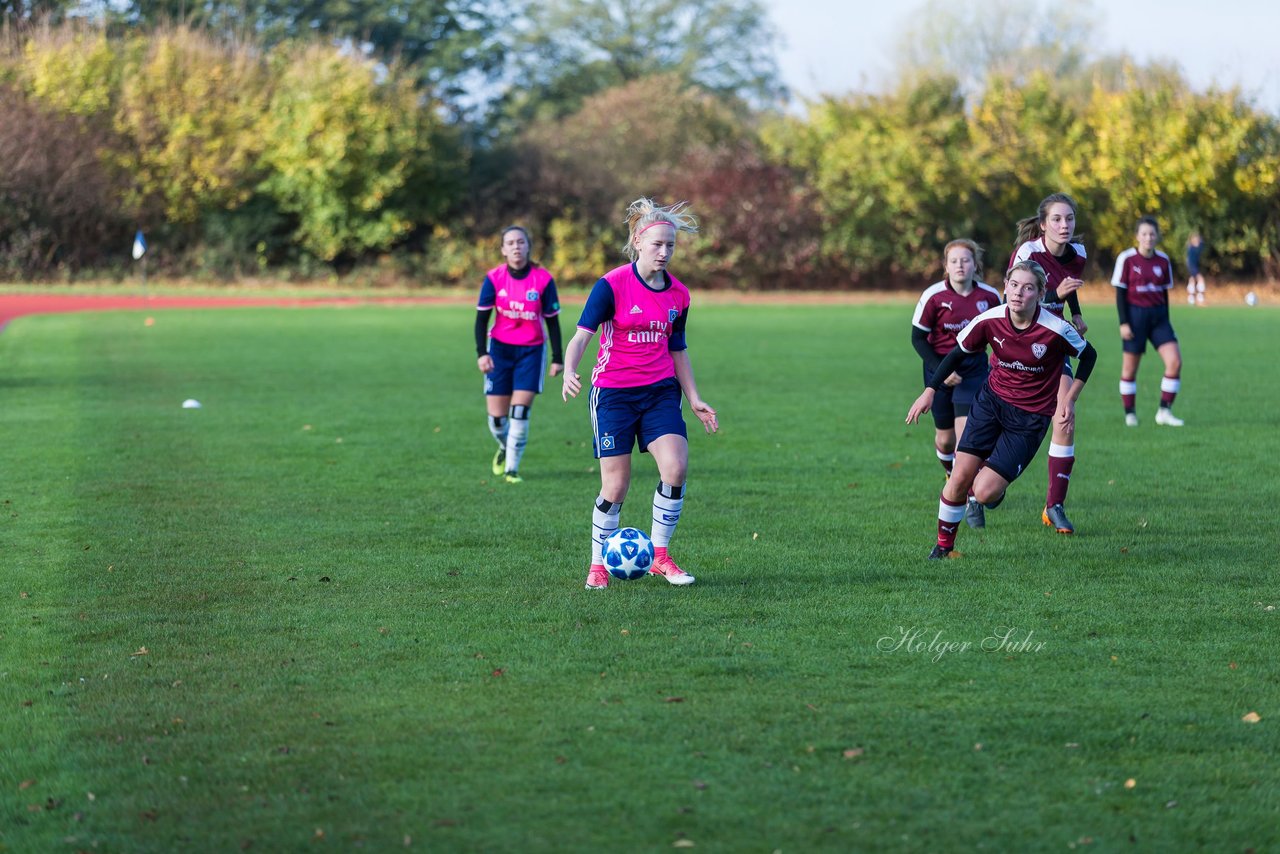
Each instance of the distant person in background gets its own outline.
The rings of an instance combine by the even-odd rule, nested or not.
[[[1045,271],[1034,260],[1016,261],[1004,280],[1006,303],[982,312],[959,333],[956,346],[942,361],[924,391],[910,407],[905,422],[914,423],[931,408],[937,391],[964,358],[991,348],[993,367],[973,406],[958,446],[954,468],[940,495],[937,528],[937,542],[928,559],[949,558],[955,545],[956,533],[971,494],[988,507],[1000,504],[1010,483],[1018,478],[1034,457],[1051,425],[1074,420],[1075,403],[1096,362],[1096,351],[1069,322],[1039,305],[1047,291]],[[1080,357],[1079,372],[1063,395],[1058,385],[1068,356]]]
[[[558,319],[559,305],[555,283],[550,273],[530,260],[531,241],[524,227],[513,225],[501,232],[501,250],[505,263],[487,271],[480,291],[475,326],[475,339],[478,369],[483,373],[490,433],[498,444],[491,466],[493,474],[512,484],[522,483],[519,468],[528,437],[530,411],[534,398],[542,391],[547,349],[543,340],[549,340],[551,353],[550,376],[558,376],[563,366],[561,332]],[[496,310],[498,316],[491,331],[488,327],[490,316]]]
[[[693,584],[695,577],[681,569],[667,552],[683,509],[688,465],[688,439],[681,409],[682,395],[708,434],[718,431],[716,411],[699,397],[685,338],[690,302],[689,290],[667,270],[675,251],[678,232],[697,232],[697,222],[682,203],[662,207],[642,197],[627,208],[629,235],[625,250],[631,262],[605,274],[592,289],[567,349],[562,398],[577,397],[583,385],[576,371],[591,338],[600,330],[601,339],[589,395],[594,453],[600,464],[601,490],[594,503],[591,561],[585,585],[587,590],[605,589],[610,581],[603,559],[603,543],[619,526],[621,506],[629,490],[634,446],[654,457],[660,479],[653,495],[651,539],[656,553],[651,573],[674,585]]]
[[[1018,221],[1015,251],[1010,260],[1010,270],[1017,262],[1029,260],[1037,262],[1047,275],[1046,290],[1040,305],[1046,311],[1069,320],[1081,336],[1088,330],[1081,313],[1077,292],[1083,284],[1082,277],[1087,261],[1086,249],[1075,236],[1077,205],[1066,193],[1054,193],[1042,200],[1035,216]],[[1073,534],[1075,529],[1065,513],[1065,502],[1075,461],[1074,418],[1063,420],[1055,414],[1048,456],[1048,483],[1042,522],[1062,534]],[[1070,361],[1064,360],[1059,387],[1060,398],[1066,396],[1072,387],[1072,371]]]
[[[1192,231],[1188,239],[1186,250],[1186,257],[1188,277],[1188,304],[1204,306],[1206,300],[1205,296],[1206,288],[1205,280],[1201,270],[1201,256],[1204,246],[1203,238],[1198,231]]]
[[[1168,255],[1156,248],[1160,237],[1157,219],[1145,216],[1138,220],[1136,231],[1137,248],[1126,249],[1117,259],[1112,280],[1115,289],[1123,352],[1119,389],[1125,413],[1125,424],[1135,428],[1139,423],[1136,412],[1137,374],[1148,340],[1164,361],[1160,406],[1154,419],[1157,425],[1180,427],[1185,422],[1172,414],[1171,407],[1180,388],[1181,357],[1178,342],[1170,321],[1168,295],[1174,284],[1171,260]]]
[[[923,361],[923,381],[927,386],[940,362],[955,346],[957,335],[978,315],[1001,304],[1000,292],[979,279],[982,269],[982,251],[973,240],[956,238],[944,247],[944,279],[925,289],[915,308],[912,319],[911,342]],[[958,437],[962,436],[973,400],[987,378],[988,364],[981,354],[971,354],[944,381],[934,396],[931,410],[935,428],[935,452],[949,478],[952,471]],[[969,498],[965,519],[971,528],[985,527],[985,509],[973,498]]]

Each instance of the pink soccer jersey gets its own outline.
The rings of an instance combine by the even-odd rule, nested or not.
[[[1173,286],[1172,265],[1168,255],[1157,249],[1152,258],[1144,258],[1137,249],[1131,248],[1121,253],[1117,259],[1111,284],[1115,287],[1126,290],[1126,299],[1129,305],[1144,308],[1168,306],[1168,292]]]
[[[988,310],[976,318],[958,335],[958,344],[966,353],[977,353],[990,346],[993,355],[988,384],[993,392],[1003,400],[1028,412],[1052,416],[1056,410],[1060,379],[1065,359],[1070,356],[1080,357],[1087,345],[1071,323],[1041,308],[1028,329],[1018,330],[1011,322],[1007,305]]]
[[[957,335],[977,316],[993,307],[1001,305],[1001,295],[996,289],[983,282],[976,282],[973,290],[966,296],[959,295],[945,280],[931,286],[924,291],[917,304],[912,319],[912,325],[929,333],[928,342],[935,353],[944,356],[954,348]]]
[[[1087,261],[1087,255],[1084,245],[1077,243],[1068,244],[1062,257],[1055,256],[1047,250],[1043,237],[1020,244],[1009,262],[1009,268],[1019,261],[1030,259],[1038,263],[1045,271],[1047,279],[1045,296],[1041,301],[1041,306],[1059,317],[1064,317],[1065,301],[1058,297],[1056,289],[1058,284],[1067,278],[1083,279],[1083,274]]]
[[[541,345],[544,341],[543,318],[555,316],[560,311],[553,279],[549,272],[540,266],[531,265],[523,278],[516,278],[505,263],[488,271],[477,306],[478,310],[496,309],[497,318],[490,332],[491,338],[505,344],[522,346]]]
[[[597,288],[606,285],[612,298],[612,315],[598,318],[594,307],[603,305],[593,293],[577,327],[593,332],[599,329],[600,343],[597,362],[592,372],[592,385],[603,388],[630,388],[649,385],[674,376],[675,371],[670,349],[683,349],[683,323],[690,304],[689,289],[668,273],[669,287],[655,292],[642,281],[632,265],[628,264],[609,271],[597,284]]]

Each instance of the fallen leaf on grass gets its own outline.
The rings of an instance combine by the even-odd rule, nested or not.
[[[679,839],[674,842],[672,847],[679,848],[690,848],[695,847],[695,843],[691,840],[687,839]]]
[[[24,790],[31,787],[35,785],[37,781],[33,779],[22,780],[19,786],[19,790]]]
[[[141,646],[136,652],[132,653],[130,657],[137,657],[149,655],[149,650],[145,646]]]
[[[864,749],[859,747],[855,748],[845,749],[842,756],[846,759],[854,759],[860,757],[864,754]]]
[[[684,698],[677,696],[669,696],[664,698],[664,702],[669,703],[680,703],[684,702]]]
[[[506,672],[504,668],[497,668],[492,671],[491,676],[496,678],[504,676]]]
[[[1234,662],[1230,662],[1228,666],[1230,670],[1236,670],[1238,665]]]
[[[29,597],[29,593],[27,592],[20,592],[20,598],[23,599],[28,599]]]
[[[1243,716],[1241,720],[1247,723],[1259,723],[1261,719],[1260,715],[1256,712],[1251,711]]]
[[[1136,780],[1133,778],[1125,779],[1124,786],[1125,789],[1132,789],[1136,787]]]

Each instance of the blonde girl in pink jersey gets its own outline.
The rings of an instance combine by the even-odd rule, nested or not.
[[[590,403],[594,452],[600,462],[601,488],[594,505],[591,561],[585,587],[590,590],[607,588],[610,579],[603,560],[603,543],[620,525],[620,509],[630,487],[633,447],[652,454],[661,477],[653,496],[651,538],[656,549],[652,573],[675,585],[688,585],[696,580],[672,560],[667,550],[682,512],[688,463],[688,440],[681,409],[682,395],[709,435],[719,430],[715,410],[699,396],[685,341],[685,329],[690,300],[687,288],[666,269],[674,254],[678,232],[697,232],[696,221],[682,203],[663,207],[644,197],[628,206],[629,237],[625,249],[632,262],[608,272],[594,286],[566,352],[562,397],[566,402],[584,387],[577,370],[589,341],[600,331],[599,355],[591,377]]]

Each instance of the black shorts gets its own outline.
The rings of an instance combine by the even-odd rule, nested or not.
[[[988,385],[984,385],[974,403],[957,451],[977,456],[1007,481],[1013,483],[1035,456],[1051,425],[1051,416],[1032,413],[1006,402],[993,393]]]
[[[1133,333],[1133,339],[1121,343],[1124,352],[1142,355],[1145,351],[1148,339],[1156,350],[1167,343],[1178,341],[1171,325],[1168,306],[1148,307],[1129,306],[1130,327]]]
[[[949,430],[954,428],[956,418],[967,417],[977,394],[985,383],[988,373],[986,361],[978,359],[966,369],[973,373],[962,374],[962,382],[954,387],[943,386],[935,391],[931,412],[936,429],[941,430]],[[923,377],[926,386],[932,378],[932,373],[926,369]]]

